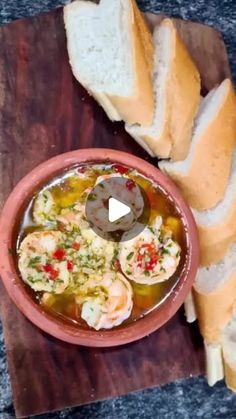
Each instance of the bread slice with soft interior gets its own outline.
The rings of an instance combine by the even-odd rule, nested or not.
[[[144,36],[150,40],[145,50],[139,29],[140,25],[144,25],[141,16],[138,21],[138,11],[134,9],[134,0],[102,0],[97,4],[87,1],[78,0],[64,7],[64,17],[67,39],[69,58],[73,73],[76,78],[100,103],[111,119],[116,120],[123,120],[131,124],[136,123],[148,125],[152,122],[154,107],[154,99],[151,74],[152,63],[151,58],[151,33],[148,37],[147,27]]]
[[[236,301],[236,243],[234,243],[224,259],[220,263],[206,267],[199,268],[193,289],[194,302],[201,333],[207,345],[208,344],[219,343],[222,331],[232,317],[233,312]]]
[[[221,343],[208,344],[204,342],[205,364],[207,381],[209,386],[214,386],[216,383],[224,378],[224,371],[223,358],[222,347]]]
[[[200,261],[201,265],[206,266],[216,263],[223,259],[229,249],[236,239],[236,148],[233,154],[231,170],[228,184],[223,199],[212,209],[205,211],[192,210],[198,229],[200,245]]]
[[[236,393],[236,317],[233,317],[227,325],[222,334],[221,341],[222,345],[223,357],[225,376],[225,379],[227,387]]]
[[[155,93],[155,111],[152,123],[148,128],[137,124],[131,126],[126,123],[126,129],[129,133],[139,144],[143,146],[150,155],[165,158],[170,157],[174,160],[183,160],[187,155],[192,135],[192,131],[193,121],[197,111],[200,99],[200,77],[197,69],[187,50],[179,36],[173,22],[169,19],[164,19],[160,25],[155,29],[154,34],[155,51],[153,84]]]
[[[213,90],[202,100],[196,120],[194,129],[194,133],[188,156],[185,160],[178,162],[173,162],[163,161],[159,163],[161,170],[168,174],[174,181],[181,190],[185,198],[191,207],[200,211],[212,208],[223,198],[230,174],[232,154],[235,143],[236,133],[236,103],[234,90],[231,80],[227,79],[222,82],[220,86]]]

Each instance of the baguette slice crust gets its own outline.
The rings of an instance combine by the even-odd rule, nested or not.
[[[224,378],[224,369],[223,360],[222,347],[220,343],[218,344],[208,344],[204,341],[205,362],[206,368],[206,373],[207,381],[209,386],[214,386],[216,383]]]
[[[154,53],[155,51],[153,37],[144,16],[141,12],[137,5],[136,0],[131,0],[132,5],[133,9],[135,22],[138,28],[140,38],[144,51],[146,62],[150,77],[151,80],[153,76],[154,62]]]
[[[138,7],[135,0],[131,0],[134,13],[134,18],[137,25],[145,56],[146,64],[150,75],[150,79],[152,79],[154,62],[154,45],[152,35],[143,16]],[[109,97],[102,93],[89,92],[95,99],[103,108],[109,118],[113,121],[121,121],[122,117],[118,113],[117,109],[113,105]]]
[[[234,317],[226,327],[223,332],[222,337],[222,343],[223,355],[225,375],[225,379],[227,387],[236,393],[236,320]]]
[[[129,133],[138,143],[145,142],[150,150],[149,154],[164,158],[170,157],[174,160],[180,160],[186,157],[191,139],[193,122],[200,100],[200,77],[198,71],[189,54],[178,34],[173,22],[169,19],[164,19],[160,25],[154,32],[155,52],[154,75],[154,87],[156,99],[156,104],[154,116],[151,127],[145,127],[136,125],[132,126],[126,125],[126,129]]]
[[[186,298],[184,302],[184,310],[187,323],[192,323],[196,321],[197,320],[197,316],[194,302],[193,293],[194,292],[190,291]]]
[[[233,312],[236,300],[236,242],[227,254],[222,262],[211,266],[208,268],[200,268],[197,275],[193,290],[195,306],[200,329],[202,335],[207,344],[214,343],[219,343],[222,331],[232,317]]]
[[[87,89],[91,96],[93,96],[96,101],[97,101],[106,113],[108,117],[111,121],[121,121],[122,119],[117,110],[112,103],[108,96],[103,93],[101,93],[93,91],[89,91],[88,88]]]
[[[114,2],[103,0],[98,5],[88,1],[78,0],[64,7],[64,19],[67,37],[67,43],[70,62],[74,76],[99,102],[112,120],[123,120],[129,123],[142,123],[146,125],[151,123],[154,110],[154,100],[150,70],[152,63],[147,64],[148,58],[147,49],[145,52],[134,13],[132,0],[118,0]]]
[[[150,125],[152,121],[154,112],[154,95],[153,91],[152,80],[153,56],[154,46],[149,46],[153,39],[146,34],[148,29],[144,23],[143,19],[137,9],[137,5],[134,10],[133,6],[135,2],[131,0],[125,1],[130,3],[130,15],[132,38],[132,44],[134,68],[134,73],[135,91],[132,96],[123,98],[120,96],[110,96],[111,101],[124,121],[129,124],[133,124],[137,123],[146,126]],[[144,29],[144,35],[147,42],[146,47],[144,47],[145,43],[140,32],[140,29]]]
[[[229,249],[236,239],[236,148],[233,154],[231,172],[228,185],[226,189],[224,197],[217,206],[210,210],[201,212],[196,210],[192,210],[195,220],[197,224],[199,233],[201,265],[206,266],[217,263],[224,258]]]
[[[178,162],[160,162],[160,168],[170,176],[181,190],[185,198],[191,207],[200,211],[212,208],[223,198],[229,177],[231,166],[231,159],[236,137],[236,102],[234,90],[230,79],[225,79],[218,88],[209,93],[202,101],[195,124],[194,134],[189,153],[185,160]]]

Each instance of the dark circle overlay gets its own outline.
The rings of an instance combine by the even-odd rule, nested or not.
[[[132,239],[142,232],[145,227],[149,224],[150,214],[150,204],[145,192],[136,182],[126,177],[116,175],[103,180],[95,185],[87,196],[85,208],[86,218],[94,232],[104,239],[112,241],[126,241]],[[111,198],[116,199],[130,208],[130,213],[120,218],[114,222],[109,222],[109,199]]]

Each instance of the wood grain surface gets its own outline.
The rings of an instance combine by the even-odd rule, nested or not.
[[[96,147],[107,147],[123,150],[150,160],[143,150],[126,134],[121,123],[111,124],[103,111],[74,79],[69,66],[61,10],[27,20],[18,21],[0,28],[0,177],[1,181],[0,198],[1,207],[14,186],[25,174],[39,163],[62,152],[79,148]],[[169,382],[179,378],[203,373],[203,355],[201,339],[196,325],[188,326],[181,311],[159,331],[140,341],[123,347],[111,349],[95,349],[70,345],[49,337],[27,321],[10,301],[1,283],[1,310],[16,416],[21,417],[90,402]],[[183,38],[196,62],[201,73],[204,93],[230,74],[226,51],[221,36],[211,28],[189,22],[175,21]],[[151,27],[161,20],[161,16],[148,15]]]

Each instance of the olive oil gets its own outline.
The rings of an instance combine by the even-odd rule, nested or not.
[[[173,234],[173,238],[177,241],[181,248],[181,261],[174,275],[168,280],[162,283],[151,285],[141,285],[134,282],[130,281],[133,291],[133,309],[129,318],[122,324],[126,324],[137,320],[161,304],[173,289],[177,282],[183,266],[186,247],[183,222],[173,203],[157,185],[137,172],[136,170],[130,169],[127,174],[128,177],[136,182],[143,190],[146,197],[146,201],[150,207],[150,217],[149,224],[151,225],[157,216],[161,216],[163,220],[163,227],[171,230]],[[19,230],[17,246],[19,248],[21,242],[26,235],[36,231],[53,230],[57,228],[53,221],[47,225],[38,225],[34,222],[33,215],[33,208],[35,200],[40,192],[44,190],[50,191],[55,202],[58,213],[63,209],[72,207],[78,202],[85,203],[87,191],[91,190],[99,176],[114,173],[112,164],[91,164],[89,167],[85,166],[77,166],[66,171],[46,184],[42,189],[37,191],[22,215]],[[76,303],[74,294],[66,291],[59,295],[55,294],[49,295],[41,292],[35,293],[29,288],[29,292],[34,295],[35,299],[49,312],[53,315],[62,318],[67,322],[72,322],[84,327],[88,328],[87,324],[80,318],[80,308]],[[86,177],[80,176],[79,173],[87,173]]]

